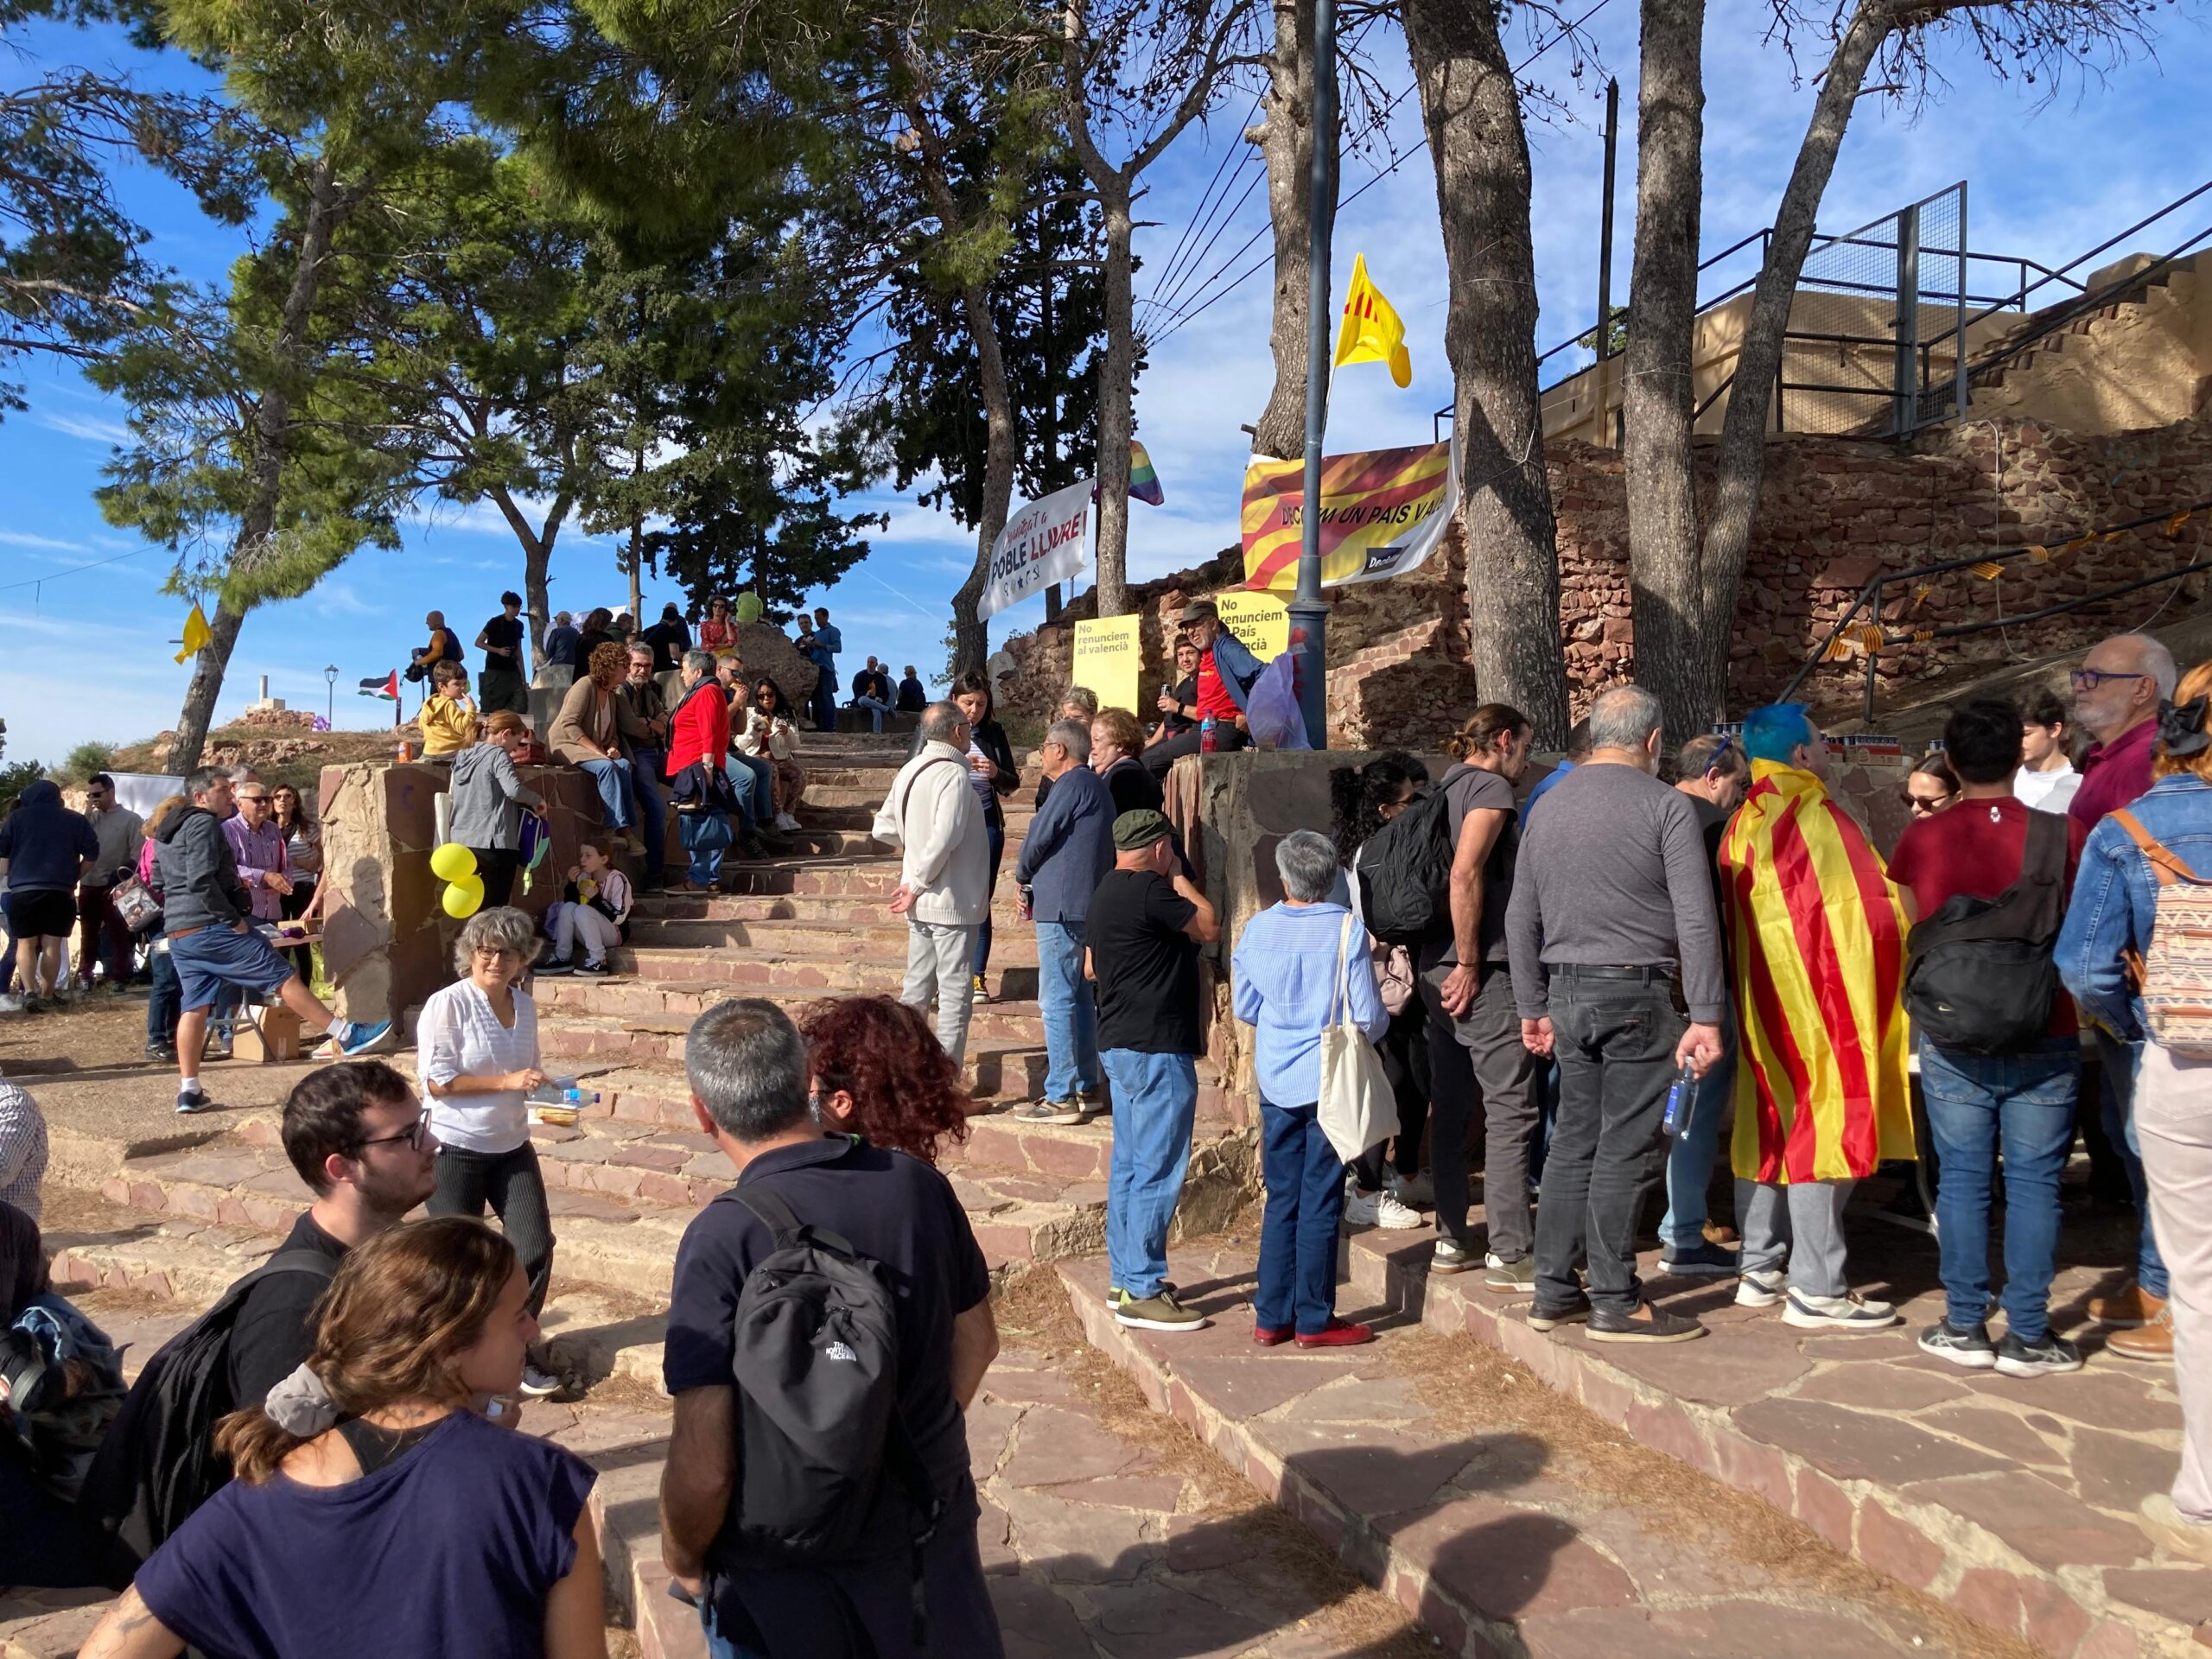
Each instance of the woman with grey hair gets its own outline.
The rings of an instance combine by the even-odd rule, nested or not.
[[[428,1096],[429,1124],[439,1143],[429,1215],[481,1217],[488,1201],[530,1280],[529,1311],[534,1318],[545,1299],[554,1243],[543,1178],[529,1134],[527,1095],[550,1081],[541,1065],[533,999],[518,988],[537,945],[532,918],[518,909],[500,906],[480,910],[466,921],[454,944],[454,965],[463,977],[428,998],[418,1021],[416,1074]],[[541,1396],[558,1391],[560,1381],[534,1363],[524,1369],[524,1392]]]
[[[1255,1068],[1261,1099],[1266,1198],[1255,1302],[1255,1342],[1271,1347],[1294,1338],[1300,1347],[1350,1346],[1373,1339],[1370,1327],[1341,1320],[1334,1313],[1337,1246],[1346,1167],[1318,1122],[1322,1033],[1339,1010],[1370,1042],[1383,1034],[1390,1020],[1379,995],[1364,930],[1345,906],[1328,899],[1339,878],[1335,849],[1326,836],[1300,830],[1280,842],[1274,856],[1285,897],[1248,923],[1233,957],[1233,1005],[1236,1018],[1255,1027]]]

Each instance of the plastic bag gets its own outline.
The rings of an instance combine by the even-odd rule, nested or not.
[[[1267,664],[1249,690],[1246,709],[1248,734],[1253,743],[1262,749],[1305,750],[1311,749],[1297,693],[1295,654],[1286,652]]]

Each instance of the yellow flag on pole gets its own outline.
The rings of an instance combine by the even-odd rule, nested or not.
[[[181,641],[182,649],[175,655],[175,661],[181,665],[212,640],[212,632],[200,605],[194,603],[184,626]]]
[[[1409,356],[1404,343],[1405,328],[1397,313],[1369,278],[1363,254],[1356,256],[1354,270],[1343,312],[1332,362],[1338,365],[1366,361],[1388,362],[1394,382],[1402,389],[1409,385],[1411,376]]]

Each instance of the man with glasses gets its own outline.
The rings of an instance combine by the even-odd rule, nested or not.
[[[236,813],[221,825],[241,879],[251,892],[252,918],[257,922],[275,923],[282,919],[282,899],[292,891],[284,836],[275,823],[271,795],[266,785],[251,779],[235,788]]]
[[[113,887],[135,871],[143,836],[143,823],[138,814],[118,804],[113,780],[102,772],[87,780],[86,816],[98,839],[99,850],[89,872],[83,876],[79,890],[79,949],[78,976],[83,989],[92,988],[95,958],[104,956],[107,967],[107,986],[120,989],[131,977],[133,950],[130,934],[111,902]]]
[[[2077,721],[2095,741],[2082,759],[2081,783],[2067,811],[2089,830],[2113,810],[2126,806],[2151,788],[2159,704],[2174,694],[2179,674],[2171,651],[2149,635],[2123,632],[2101,641],[2071,674]],[[2173,1353],[2166,1266],[2155,1240],[2142,1165],[2130,1124],[2139,1044],[2124,1040],[2100,1025],[2094,1029],[2100,1070],[2103,1128],[2120,1155],[2140,1219],[2136,1272],[2110,1294],[2088,1300],[2089,1318],[2114,1332],[2107,1348],[2121,1357],[2170,1361]]]
[[[1202,752],[1204,721],[1212,719],[1215,750],[1224,753],[1243,748],[1249,742],[1243,721],[1250,689],[1266,665],[1221,623],[1214,601],[1202,599],[1184,606],[1176,616],[1176,628],[1198,653],[1194,685],[1195,722],[1185,731],[1150,745],[1141,757],[1154,776],[1163,777],[1177,758]]]
[[[293,1089],[283,1109],[281,1134],[287,1157],[315,1196],[278,1249],[327,1258],[332,1273],[350,1249],[392,1227],[433,1193],[437,1147],[424,1110],[404,1077],[382,1060],[340,1063],[311,1073]],[[254,1406],[308,1357],[315,1338],[314,1308],[328,1284],[328,1274],[301,1271],[271,1274],[259,1280],[238,1307],[228,1350],[228,1379],[236,1407]]]
[[[636,745],[632,755],[631,784],[635,800],[635,812],[644,847],[645,865],[639,888],[650,892],[664,887],[667,810],[662,791],[665,783],[664,768],[670,730],[669,711],[661,689],[654,678],[656,653],[652,645],[639,644],[630,646],[626,682],[616,691],[652,735]]]

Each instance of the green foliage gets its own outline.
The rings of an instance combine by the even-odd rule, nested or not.
[[[115,745],[96,741],[89,741],[75,746],[54,774],[58,779],[71,784],[80,784],[95,774],[107,770],[114,764]]]
[[[0,763],[0,812],[4,812],[25,788],[45,775],[45,768],[35,760],[18,762]]]

